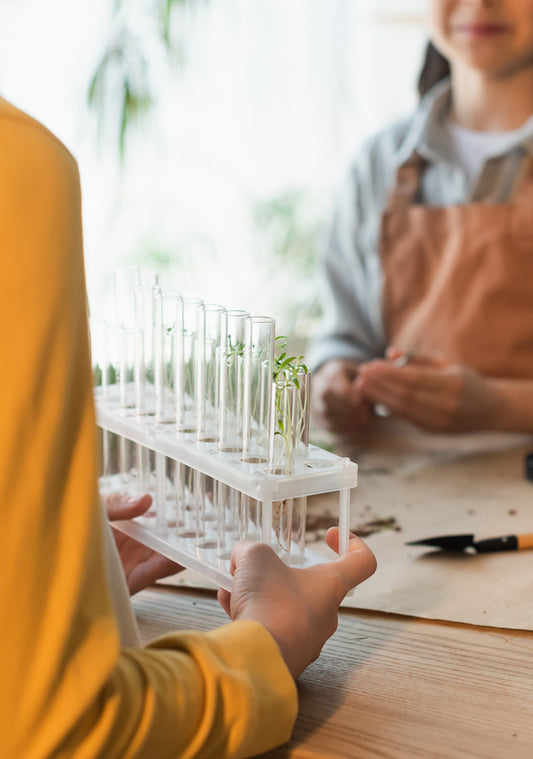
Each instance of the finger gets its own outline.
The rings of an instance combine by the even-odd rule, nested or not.
[[[403,416],[411,414],[417,405],[417,401],[413,393],[406,391],[404,387],[399,389],[392,384],[378,380],[375,380],[365,385],[365,394],[368,400],[374,404],[381,404],[385,406],[391,414]]]
[[[128,576],[128,586],[132,595],[137,592],[146,587],[152,585],[158,580],[175,574],[184,568],[161,554],[154,553],[148,560],[134,569]]]
[[[449,366],[450,362],[437,355],[432,355],[425,353],[421,353],[416,349],[401,350],[395,346],[388,346],[385,352],[385,356],[388,361],[393,361],[402,357],[404,357],[408,360],[409,364],[426,365],[426,366],[441,367]]]
[[[449,387],[449,372],[439,369],[411,365],[400,368],[386,366],[375,371],[370,371],[361,376],[361,391],[368,397],[374,393],[392,392],[396,394],[399,400],[403,398],[405,402],[424,402],[428,404],[437,402],[446,395]]]
[[[376,571],[377,563],[373,553],[360,537],[351,535],[348,552],[334,561],[318,565],[305,571],[319,570],[323,578],[328,576],[332,581],[332,587],[330,591],[339,605],[349,591],[371,576]],[[330,548],[338,551],[338,528],[330,528],[326,534],[326,540]]]
[[[217,597],[220,604],[227,615],[231,618],[231,612],[230,614],[231,606],[231,593],[227,589],[223,588],[219,588],[217,593]]]
[[[374,361],[361,368],[360,379],[360,385],[366,390],[370,382],[386,381],[392,386],[411,388],[422,388],[428,391],[442,391],[449,373],[442,370],[445,368],[433,362],[429,364],[422,364],[414,361],[403,366],[395,366],[391,363],[386,361]]]
[[[150,507],[152,503],[152,498],[149,494],[145,494],[139,497],[130,497],[120,493],[109,494],[104,500],[104,503],[108,517],[110,521],[125,520],[139,516],[145,513]]]
[[[385,352],[386,359],[390,361],[399,358],[405,354],[405,352],[399,349],[394,346],[388,346]]]
[[[338,554],[339,552],[339,529],[337,526],[333,526],[329,528],[328,527],[325,537],[326,542],[329,548],[330,548]],[[357,537],[354,533],[350,532],[349,537],[350,540]]]
[[[445,406],[442,402],[443,396],[432,391],[425,392],[421,390],[414,392],[406,392],[405,389],[398,390],[380,382],[370,383],[365,392],[369,400],[376,404],[384,404],[392,415],[401,418],[409,422],[426,429],[444,429],[448,416]]]
[[[331,563],[332,570],[335,570],[340,577],[343,585],[343,592],[341,597],[339,603],[349,591],[370,577],[376,571],[377,563],[375,556],[371,550],[361,538],[355,536],[350,539],[348,552]]]
[[[249,540],[243,540],[235,544],[232,550],[230,565],[230,574],[234,575],[236,568],[237,564],[239,564],[254,546],[259,545]]]
[[[356,383],[357,381],[355,377],[353,382],[348,384],[341,388],[330,388],[323,394],[323,401],[329,410],[335,409],[341,411],[345,411],[347,406],[356,407],[359,405],[361,398]]]

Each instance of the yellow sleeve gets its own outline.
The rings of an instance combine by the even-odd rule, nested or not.
[[[45,128],[0,99],[0,248],[1,252],[0,343],[2,367],[0,378],[0,509],[0,615],[0,755],[2,759],[93,758],[242,757],[262,752],[288,739],[296,713],[296,688],[270,635],[257,623],[234,623],[207,634],[189,633],[166,636],[144,650],[121,649],[105,580],[102,527],[98,512],[95,432],[85,302],[79,179],[76,164],[63,146]]]

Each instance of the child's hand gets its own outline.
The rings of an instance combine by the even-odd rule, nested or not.
[[[171,560],[147,547],[118,530],[112,529],[130,594],[132,595],[152,584],[157,580],[175,574],[183,568]],[[131,498],[122,494],[111,494],[104,498],[104,503],[110,522],[131,519],[147,512],[153,502],[150,495],[146,494],[138,498]]]
[[[318,657],[325,642],[336,631],[338,607],[348,591],[372,575],[376,567],[375,556],[360,538],[351,536],[349,552],[335,561],[304,569],[292,568],[285,565],[268,545],[242,542],[235,546],[232,555],[233,589],[231,593],[222,589],[218,593],[219,601],[232,620],[254,620],[260,622],[273,636],[292,675],[297,678],[308,665]],[[335,551],[338,547],[338,528],[333,528],[327,532],[326,541]]]

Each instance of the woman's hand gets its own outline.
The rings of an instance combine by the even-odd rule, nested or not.
[[[313,661],[318,657],[325,642],[336,631],[338,607],[348,591],[365,580],[376,570],[375,556],[360,538],[351,535],[349,552],[335,561],[304,569],[293,568],[286,566],[268,545],[241,541],[233,549],[231,567],[233,578],[233,592],[222,589],[218,592],[219,601],[232,620],[254,620],[260,622],[274,637],[291,674],[296,677]],[[332,528],[327,532],[326,539],[331,548],[338,551],[338,528]]]
[[[180,565],[147,547],[119,530],[113,528],[113,533],[125,575],[130,595],[134,594],[158,580],[176,573],[183,569]],[[130,519],[145,514],[153,503],[150,495],[146,494],[138,498],[132,498],[122,494],[112,494],[103,498],[104,504],[110,522]]]
[[[384,404],[392,414],[429,431],[450,433],[493,429],[497,427],[502,403],[497,381],[484,377],[468,367],[420,357],[416,357],[403,366],[396,366],[389,360],[376,360],[360,366],[356,388],[370,404]],[[396,352],[389,352],[389,357],[396,358]]]
[[[355,383],[358,375],[359,365],[355,360],[330,360],[312,374],[311,388],[312,394],[312,401],[311,405],[313,416],[317,424],[331,432],[341,434],[355,433],[368,427],[372,421],[372,407],[362,395]]]

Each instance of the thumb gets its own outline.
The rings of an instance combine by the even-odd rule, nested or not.
[[[121,493],[108,494],[104,499],[104,504],[108,517],[110,521],[130,519],[144,514],[150,507],[152,503],[152,499],[149,494],[145,494],[139,497],[129,497]]]
[[[348,552],[331,564],[340,575],[345,589],[345,594],[350,590],[371,576],[376,570],[377,566],[377,562],[373,553],[363,540],[354,534],[350,534],[350,538]],[[339,540],[339,531],[337,527],[333,527],[328,530],[326,534],[326,541],[329,547],[338,552]]]

